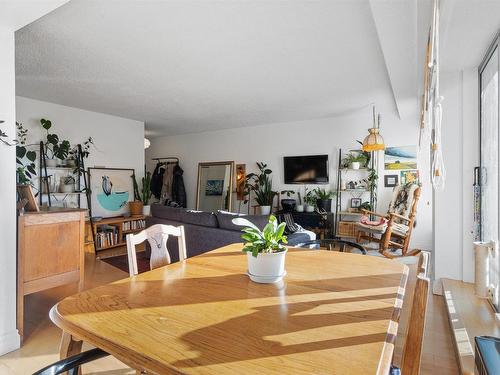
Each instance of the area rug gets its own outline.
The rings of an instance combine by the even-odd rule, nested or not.
[[[126,254],[102,259],[101,260],[127,273],[129,273],[128,258]],[[150,263],[149,258],[147,258],[145,252],[137,252],[137,264],[139,273],[145,272],[150,270]]]

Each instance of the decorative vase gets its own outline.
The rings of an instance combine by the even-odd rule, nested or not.
[[[332,200],[330,199],[325,200],[319,199],[317,199],[317,206],[319,210],[323,210],[327,212],[331,212],[331,206]]]
[[[57,167],[58,161],[57,159],[45,159],[45,161],[46,167],[50,168],[54,168]]]
[[[143,205],[143,209],[142,212],[144,216],[148,216],[150,215],[150,211],[151,207],[150,205]]]
[[[129,206],[130,214],[132,216],[138,216],[142,215],[143,209],[143,202],[141,201],[130,201],[132,202],[128,202]]]
[[[75,185],[73,184],[63,184],[61,181],[59,188],[60,192],[63,193],[73,193],[75,190]]]
[[[296,207],[296,211],[299,212],[303,212],[304,210],[304,206],[300,204],[301,205],[297,205]]]
[[[296,204],[296,200],[294,199],[282,199],[281,202],[282,207],[284,211],[293,211],[295,208]]]
[[[282,280],[286,273],[285,268],[285,258],[287,250],[275,253],[259,253],[257,257],[254,257],[251,252],[247,252],[248,270],[248,274],[251,280],[258,283],[274,283]]]
[[[355,170],[356,170],[360,169],[361,163],[359,162],[352,162],[351,164],[351,168]]]
[[[271,206],[259,206],[260,215],[269,215],[271,212]]]
[[[306,205],[305,207],[305,211],[310,213],[313,212],[314,212],[315,208],[315,206],[313,205]]]

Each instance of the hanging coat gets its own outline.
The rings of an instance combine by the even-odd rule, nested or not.
[[[161,193],[163,181],[163,176],[165,169],[161,166],[164,166],[160,163],[157,163],[151,178],[151,190],[153,194],[157,199],[161,199]]]
[[[187,208],[187,203],[186,192],[184,183],[183,178],[183,171],[179,165],[175,165],[173,172],[172,191],[172,200],[177,203],[181,207]]]

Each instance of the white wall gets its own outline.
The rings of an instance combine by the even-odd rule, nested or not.
[[[479,164],[478,157],[478,86],[477,69],[469,69],[442,74],[441,81],[441,93],[444,97],[442,129],[443,153],[447,173],[446,184],[444,191],[435,193],[435,203],[434,207],[435,223],[434,237],[435,243],[435,278],[449,278],[473,282],[474,278],[474,265],[472,243],[473,239],[472,232],[473,202],[472,198],[473,168]]]
[[[16,349],[19,345],[19,337],[16,327],[16,196],[15,188],[16,184],[15,167],[15,147],[7,147],[1,144],[0,146],[0,260],[0,355]],[[0,127],[4,131],[10,136],[15,136],[15,79],[14,56],[14,31],[5,29],[0,23],[0,44],[2,48],[2,55],[0,59],[0,119],[5,121]]]
[[[39,120],[43,118],[51,120],[52,124],[50,131],[58,134],[61,138],[69,140],[71,144],[83,143],[90,136],[94,139],[95,147],[91,148],[90,155],[85,161],[86,167],[97,166],[124,168],[134,168],[138,177],[142,177],[144,173],[144,123],[142,122],[50,103],[22,97],[16,97],[16,118],[18,122],[22,122],[29,131],[29,143],[36,143],[45,138],[45,130],[41,128]],[[85,206],[85,200],[81,201]]]
[[[297,190],[297,185],[283,185],[283,156],[315,154],[328,154],[330,159],[330,190],[335,188],[339,146],[343,150],[359,148],[355,140],[361,140],[368,134],[367,130],[371,125],[371,109],[368,107],[358,113],[341,117],[266,125],[201,133],[190,134],[152,139],[152,146],[145,152],[149,171],[154,167],[153,157],[176,156],[180,157],[180,165],[185,170],[184,177],[187,191],[188,207],[194,207],[197,176],[197,166],[199,162],[233,160],[237,163],[247,164],[247,173],[256,170],[255,161],[265,161],[273,171],[273,186],[276,191],[285,188]],[[388,146],[413,145],[418,143],[417,121],[402,121],[392,115],[383,115],[381,132]],[[412,246],[427,249],[432,249],[432,223],[431,194],[426,173],[421,173],[424,185],[418,213],[418,224],[415,230]],[[379,211],[386,212],[392,189],[383,187],[383,173],[379,173]],[[426,171],[426,152],[422,152],[424,156],[418,164],[422,171]],[[237,203],[234,209],[238,209]]]

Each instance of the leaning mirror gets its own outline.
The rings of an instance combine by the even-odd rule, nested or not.
[[[204,211],[231,210],[233,183],[233,179],[234,161],[225,161],[223,162],[207,162],[199,163],[198,168],[198,176],[196,209]]]

